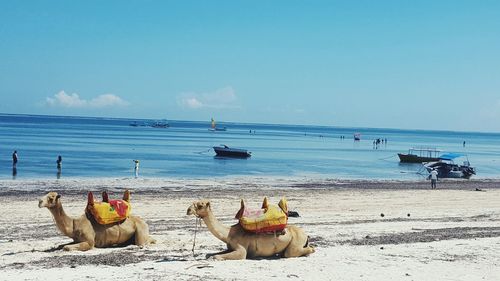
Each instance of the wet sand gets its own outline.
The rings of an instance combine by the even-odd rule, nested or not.
[[[0,260],[1,280],[46,280],[49,275],[52,280],[110,279],[181,280],[251,280],[269,278],[276,280],[495,280],[500,274],[500,180],[440,181],[437,190],[430,190],[428,181],[347,181],[327,179],[293,178],[224,178],[175,180],[159,179],[97,179],[0,181]],[[203,223],[197,234],[194,254],[192,250],[196,218],[185,215],[188,207],[193,201],[203,198],[210,199],[214,214],[227,226],[236,223],[233,217],[239,207],[239,199],[244,197],[250,206],[258,207],[265,195],[275,204],[282,195],[288,199],[290,209],[299,212],[300,218],[289,218],[289,223],[302,227],[310,237],[311,244],[316,247],[316,252],[308,257],[285,259],[274,258],[239,261],[221,261],[206,260],[206,255],[226,249],[225,245],[210,234]],[[133,214],[143,217],[150,226],[150,232],[158,243],[142,248],[132,246],[93,250],[86,252],[64,252],[56,247],[72,240],[59,233],[48,210],[38,208],[38,199],[50,191],[58,191],[67,214],[74,217],[82,215],[86,202],[86,192],[108,190],[111,197],[119,197],[126,187],[132,190]]]

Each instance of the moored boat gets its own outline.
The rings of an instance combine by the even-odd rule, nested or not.
[[[429,162],[424,164],[425,169],[429,172],[435,169],[438,173],[438,178],[462,178],[469,179],[471,176],[476,174],[475,168],[470,165],[468,158],[464,161],[461,165],[454,162],[455,159],[461,157],[468,157],[464,154],[458,153],[447,153],[440,156],[438,161]]]
[[[170,126],[166,120],[160,120],[162,121],[157,121],[152,124],[151,127],[156,128],[168,128]]]
[[[354,136],[354,141],[360,141],[361,139],[361,133],[354,133],[353,138]]]
[[[222,146],[214,146],[213,148],[215,152],[217,157],[224,157],[243,158],[247,158],[251,156],[251,152],[248,151],[244,149],[232,148],[229,147],[225,145],[220,145]]]
[[[410,148],[407,154],[402,153],[398,153],[398,156],[400,160],[400,162],[405,163],[419,163],[428,162],[439,161],[439,155],[442,151],[435,148],[431,148],[419,147],[417,148]]]

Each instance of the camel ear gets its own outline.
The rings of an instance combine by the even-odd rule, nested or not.
[[[56,197],[56,199],[58,199],[62,196],[58,194]]]
[[[210,202],[207,202],[206,205],[207,209],[210,209]]]
[[[130,202],[130,192],[131,191],[127,190],[124,192],[123,199],[124,201],[129,202]]]
[[[103,191],[102,194],[102,202],[104,202],[109,203],[109,199],[108,195],[106,191]]]
[[[88,195],[88,205],[94,205],[94,198],[92,192],[89,192]]]

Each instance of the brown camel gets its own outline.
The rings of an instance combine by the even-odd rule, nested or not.
[[[86,251],[96,247],[101,248],[122,245],[134,244],[141,246],[156,242],[150,237],[148,226],[140,217],[134,216],[130,216],[122,222],[105,225],[98,224],[93,218],[89,219],[85,213],[78,218],[71,218],[64,212],[61,201],[61,196],[54,192],[50,192],[39,200],[39,208],[46,207],[52,213],[58,229],[65,235],[73,239],[72,243],[61,245],[63,249],[68,251],[75,250]],[[123,199],[128,199],[127,191]]]
[[[203,220],[212,234],[217,238],[227,244],[228,250],[212,256],[217,260],[236,260],[257,257],[269,257],[279,255],[286,257],[295,257],[306,256],[314,252],[314,248],[308,245],[308,237],[300,227],[289,225],[284,229],[284,234],[280,235],[264,233],[259,234],[247,232],[238,224],[229,227],[224,225],[217,220],[211,211],[210,202],[206,200],[201,200],[192,204],[187,211],[187,215],[195,215]]]

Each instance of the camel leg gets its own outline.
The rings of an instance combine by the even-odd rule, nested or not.
[[[213,257],[217,255],[220,255],[228,253],[234,251],[231,249],[227,249],[219,252],[206,254],[205,258],[206,257],[208,259]]]
[[[296,237],[294,237],[288,246],[285,250],[283,255],[285,258],[306,256],[310,254],[315,252],[314,248],[310,246],[308,246],[308,237],[306,241],[297,241]]]
[[[246,259],[247,251],[243,246],[239,245],[234,251],[224,254],[222,254],[214,255],[213,258],[217,260],[239,260]]]
[[[296,257],[306,256],[310,254],[315,252],[314,248],[310,246],[309,246],[302,248],[302,246],[298,247],[294,247],[291,245],[289,245],[286,249],[284,253],[284,256],[285,258]]]
[[[69,242],[71,243],[67,243],[59,245],[56,247],[50,248],[52,249],[45,250],[45,252],[51,252],[63,249],[65,246],[74,244],[76,242]]]
[[[72,244],[64,246],[63,249],[66,251],[73,251],[77,250],[82,251],[86,251],[92,249],[93,247],[94,246],[87,242],[79,242],[81,243]]]
[[[136,222],[135,245],[142,246],[149,244],[153,244],[157,241],[150,237],[149,232],[148,226],[145,222],[141,220]]]

